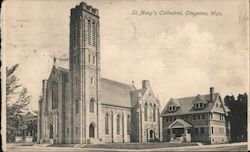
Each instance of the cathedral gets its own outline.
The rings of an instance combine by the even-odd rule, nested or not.
[[[39,102],[38,129],[38,134],[37,143],[59,143],[78,144],[99,143],[122,142],[144,142],[157,141],[161,140],[160,108],[160,103],[155,96],[148,80],[143,80],[140,88],[136,88],[133,84],[126,84],[104,78],[101,77],[100,68],[100,27],[98,10],[83,2],[71,9],[70,20],[70,34],[69,59],[68,68],[63,67],[55,63],[47,80],[43,80],[42,87],[42,96]]]

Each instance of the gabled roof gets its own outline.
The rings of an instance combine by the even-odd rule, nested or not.
[[[195,98],[193,102],[193,103],[198,102],[207,103],[208,102],[204,96],[198,94]]]
[[[175,99],[171,98],[168,104],[167,105],[167,106],[171,104],[173,104],[178,107],[180,107],[180,104],[178,99]]]
[[[211,112],[214,106],[216,100],[219,99],[219,93],[214,93],[214,101],[209,101],[210,99],[210,94],[202,95],[200,95],[201,98],[207,102],[207,103],[204,108],[200,109],[194,109],[193,103],[197,98],[197,96],[187,97],[175,99],[176,100],[178,100],[180,105],[180,109],[179,107],[175,112],[170,112],[172,113],[167,112],[167,107],[168,103],[162,112],[161,114],[162,116],[166,115],[170,116],[171,115],[176,115],[189,114],[205,112]]]
[[[191,127],[192,127],[190,124],[185,121],[181,119],[177,119],[169,125],[168,128],[179,128],[182,127],[180,128],[186,127],[184,128]]]
[[[122,83],[104,78],[101,78],[100,81],[100,102],[103,104],[119,106],[132,108],[131,107],[131,104],[130,93],[134,88],[130,85]]]

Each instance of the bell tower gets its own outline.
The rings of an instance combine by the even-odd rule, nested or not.
[[[72,96],[71,97],[71,137],[72,143],[78,143],[82,144],[89,143],[91,138],[99,138],[99,123],[100,121],[98,116],[100,116],[99,90],[100,70],[100,50],[99,27],[99,19],[98,10],[83,2],[71,9],[70,22],[70,47],[69,52],[70,56],[70,65],[71,87]]]

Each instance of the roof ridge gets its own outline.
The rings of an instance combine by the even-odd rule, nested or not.
[[[100,79],[104,79],[110,81],[111,81],[118,84],[125,85],[131,87],[133,86],[122,82],[117,81],[106,78],[101,77]]]
[[[173,98],[174,100],[178,100],[186,98],[194,98],[198,96],[196,94],[195,96],[191,96],[179,98]],[[211,94],[202,94],[204,95],[198,94],[200,96],[207,96]],[[218,91],[217,93],[213,93],[215,94],[219,94]]]
[[[58,70],[62,70],[68,72],[69,72],[69,69],[64,68],[59,66],[53,66]]]

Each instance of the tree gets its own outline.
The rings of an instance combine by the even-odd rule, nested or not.
[[[247,95],[246,93],[244,94],[239,94],[237,98],[237,100],[235,100],[234,96],[229,96],[227,95],[224,99],[226,105],[229,109],[228,118],[226,118],[230,121],[231,125],[231,139],[233,142],[240,141],[246,141],[247,139]]]
[[[21,90],[17,90],[22,86],[19,84],[19,80],[14,74],[18,66],[18,63],[11,68],[9,70],[7,67],[7,73],[6,71],[7,77],[6,83],[7,111],[7,116],[6,114],[7,122],[7,138],[8,142],[13,142],[15,141],[15,137],[22,128],[26,127],[25,121],[25,111],[28,110],[28,106],[30,101],[31,96],[28,93],[26,88],[22,88]],[[15,95],[18,95],[16,100]]]

